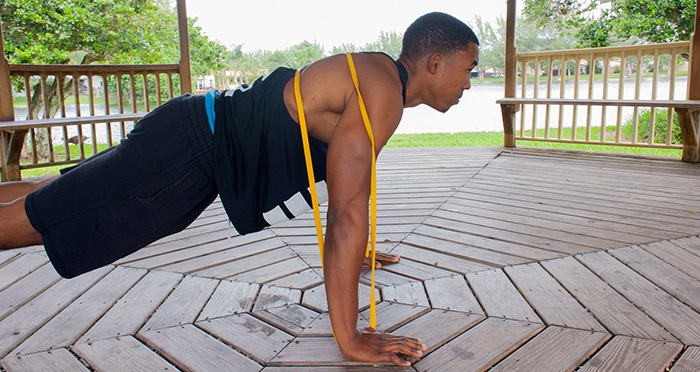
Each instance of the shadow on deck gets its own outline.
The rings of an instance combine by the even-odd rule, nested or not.
[[[658,371],[700,371],[700,167],[677,161],[537,150],[489,148],[446,148],[442,149],[386,149],[379,159],[378,249],[402,255],[402,261],[378,272],[378,329],[422,338],[429,348],[428,354],[409,368],[382,366],[371,370],[412,371],[569,371]],[[255,234],[227,238],[227,224],[221,204],[215,202],[189,229],[156,243],[113,265],[71,280],[59,279],[39,246],[0,253],[0,365],[7,371],[297,371],[365,371],[369,366],[343,359],[331,336],[312,214]],[[369,276],[363,275],[360,288],[360,324],[368,324]]]

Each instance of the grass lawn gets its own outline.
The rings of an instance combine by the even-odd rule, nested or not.
[[[386,147],[439,147],[462,146],[503,146],[503,132],[465,132],[463,133],[395,134],[388,143]],[[516,141],[516,146],[584,150],[621,153],[650,155],[674,157],[681,158],[682,150],[612,146],[556,143],[535,141]],[[599,139],[598,128],[592,128],[591,140]],[[571,128],[564,128],[563,138],[571,138]],[[584,138],[586,130],[577,130],[577,138]],[[550,132],[551,138],[556,138],[556,132]],[[543,130],[539,130],[538,136],[543,136]],[[531,131],[526,131],[525,136],[531,135]],[[614,126],[608,129],[614,130]]]
[[[491,146],[503,146],[503,132],[463,132],[460,133],[398,134],[394,134],[386,146],[390,148],[407,147],[441,147],[464,146],[472,147]],[[532,141],[517,141],[516,145],[523,147],[534,147],[568,149],[635,154],[663,156],[680,158],[683,153],[679,150],[610,146],[569,144]],[[22,177],[25,178],[58,173],[66,165],[34,169],[27,169],[22,171]],[[55,146],[57,160],[65,159],[63,146]],[[79,147],[71,144],[71,159],[79,158]],[[90,156],[93,152],[92,145],[86,144],[85,149],[86,156]],[[563,138],[570,138],[571,134],[570,128],[564,128]],[[582,139],[586,132],[579,129],[576,136]],[[597,128],[593,128],[592,139],[598,138]],[[108,146],[102,143],[98,148],[98,152],[103,150]],[[525,136],[529,136],[532,132],[526,131]],[[556,137],[556,133],[552,131],[551,136]],[[538,135],[542,135],[541,129]]]

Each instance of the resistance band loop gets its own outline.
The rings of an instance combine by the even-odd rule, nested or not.
[[[320,253],[321,262],[323,269],[324,247],[324,242],[317,194],[309,143],[308,134],[300,91],[299,85],[300,75],[300,70],[297,70],[295,74],[294,85],[294,90],[302,135],[302,139],[305,157],[307,172],[312,203],[312,207],[314,212],[315,224]]]
[[[371,176],[370,219],[370,241],[367,249],[366,256],[369,257],[370,247],[371,245],[371,268],[372,272],[371,285],[370,316],[370,327],[376,329],[375,269],[376,263],[376,156],[373,133],[364,102],[360,93],[358,80],[353,60],[351,54],[346,54],[352,77],[358,96],[358,100],[364,124],[370,140],[372,151]],[[316,228],[319,245],[321,260],[323,265],[324,246],[322,229],[319,209],[315,185],[315,181],[308,140],[308,135],[299,86],[300,72],[298,69],[295,74],[294,89],[302,135],[302,139],[306,162],[307,173],[309,181]]]
[[[376,329],[376,315],[375,292],[375,273],[376,251],[376,192],[376,158],[375,145],[373,133],[365,105],[360,92],[358,80],[353,60],[350,53],[346,53],[353,81],[357,92],[359,105],[366,130],[371,143],[372,152],[371,175],[370,214],[370,233],[371,255],[371,269],[372,273],[371,280],[370,320],[370,327]],[[370,255],[368,250],[366,256]]]

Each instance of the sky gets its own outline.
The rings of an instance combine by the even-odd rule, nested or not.
[[[189,0],[187,4],[187,16],[199,18],[197,23],[210,38],[218,41],[229,49],[234,45],[243,44],[243,52],[250,52],[261,49],[266,50],[282,50],[300,43],[305,40],[321,44],[326,52],[330,52],[333,46],[351,43],[359,47],[377,40],[381,31],[403,33],[410,23],[423,14],[434,11],[441,11],[452,15],[473,26],[476,14],[485,21],[494,24],[499,14],[505,18],[506,8],[506,0],[441,0],[437,1],[395,0],[353,0],[349,1],[327,0],[269,0],[265,1],[215,0]],[[518,13],[521,9],[522,0],[518,0]]]

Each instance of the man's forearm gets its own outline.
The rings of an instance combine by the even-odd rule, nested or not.
[[[349,222],[334,224],[329,224],[327,228],[326,245],[324,256],[324,275],[330,315],[335,337],[341,349],[356,335],[358,312],[358,283],[363,261],[363,256],[366,246],[367,228],[352,226]]]

